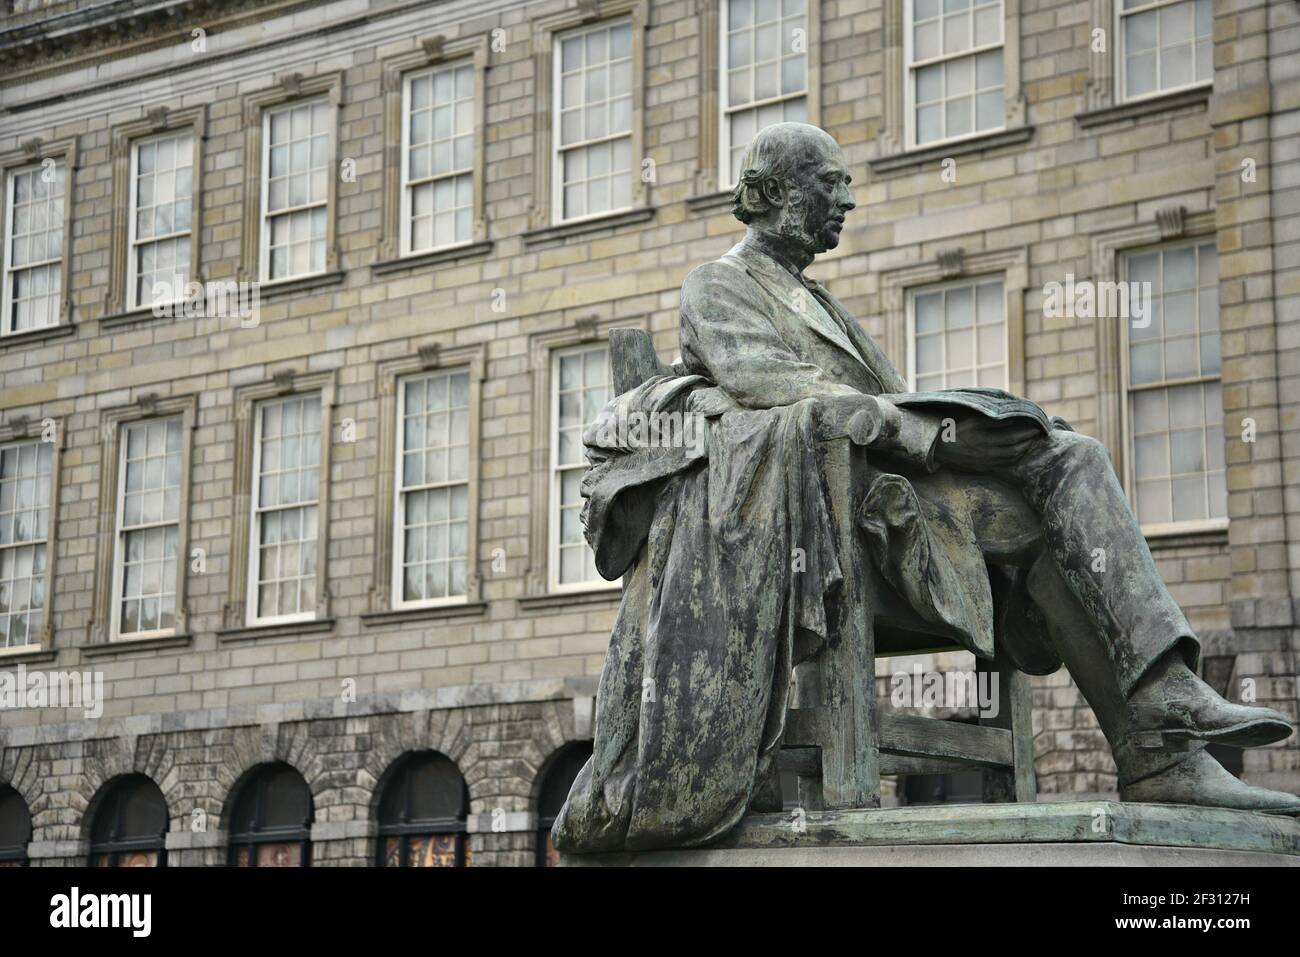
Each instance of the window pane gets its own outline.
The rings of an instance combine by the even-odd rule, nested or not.
[[[405,107],[408,150],[405,162],[408,196],[407,250],[417,252],[471,240],[472,225],[474,132],[474,67],[462,65],[440,69],[413,77],[407,82]]]
[[[1122,60],[1125,71],[1125,94],[1129,97],[1141,96],[1164,90],[1170,90],[1212,78],[1211,48],[1212,16],[1210,0],[1182,0],[1133,13],[1126,12],[1144,5],[1127,3],[1121,16]]]
[[[561,584],[601,581],[595,570],[594,559],[582,535],[580,515],[584,501],[580,493],[582,478],[587,468],[581,441],[582,430],[593,421],[612,397],[608,350],[600,347],[560,353],[554,357],[552,369],[552,388],[557,412],[553,429],[552,455],[556,464],[554,519],[559,524],[555,532],[560,552],[554,556],[556,580]]]
[[[1005,389],[1005,342],[1006,330],[1004,285],[1002,279],[944,285],[914,292],[911,297],[914,331],[912,349],[917,390],[989,385]]]
[[[463,371],[436,373],[402,380],[402,411],[397,451],[403,463],[399,509],[400,532],[395,543],[402,558],[398,588],[401,601],[428,601],[465,595],[469,559],[468,536],[469,529],[468,494],[470,429],[469,416],[469,373]]]
[[[63,168],[57,163],[48,167],[34,167],[10,173],[7,181],[13,214],[6,219],[5,262],[10,271],[6,279],[9,284],[9,307],[0,328],[0,333],[17,332],[58,324],[61,306],[61,271],[58,265],[61,255],[63,224]]]
[[[1162,383],[1219,375],[1217,264],[1212,241],[1132,254],[1124,259],[1129,282],[1141,282],[1148,291],[1155,320],[1146,329],[1129,328],[1129,384],[1145,387],[1130,394],[1129,413],[1133,460],[1134,496],[1139,520],[1147,524],[1221,518],[1227,514],[1220,384],[1212,379],[1168,386]]]

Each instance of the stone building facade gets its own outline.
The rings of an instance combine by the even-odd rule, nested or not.
[[[1297,714],[1300,554],[1300,3],[1250,0],[650,0],[170,0],[159,3],[10,0],[0,26],[0,169],[5,174],[5,312],[0,340],[0,492],[2,596],[0,670],[102,675],[102,709],[6,706],[0,713],[0,784],[32,821],[23,855],[36,866],[87,862],[113,783],[143,775],[161,793],[168,863],[225,864],[238,795],[262,766],[289,765],[311,791],[306,827],[314,865],[375,863],[384,791],[405,755],[434,751],[452,761],[468,790],[468,807],[452,812],[474,865],[534,864],[551,768],[567,769],[591,737],[592,700],[619,591],[592,579],[573,536],[572,410],[608,391],[600,350],[610,327],[647,328],[665,360],[676,354],[677,290],[689,269],[722,253],[741,235],[727,196],[738,144],[773,118],[804,118],[831,131],[848,155],[858,205],[838,248],[813,269],[919,385],[1002,385],[1105,441],[1133,494],[1161,570],[1204,641],[1206,676],[1223,691]],[[1035,680],[1037,772],[1043,797],[1115,792],[1114,766],[1087,705],[1064,673]],[[1152,278],[1172,321],[1145,326],[1053,306],[1051,284]],[[1246,752],[1239,773],[1264,786],[1300,790],[1300,743]],[[202,315],[151,308],[152,276],[206,283]]]

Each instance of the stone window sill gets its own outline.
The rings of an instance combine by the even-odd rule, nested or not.
[[[1201,546],[1226,546],[1228,542],[1228,530],[1226,525],[1217,525],[1210,523],[1200,523],[1184,529],[1164,528],[1146,529],[1143,534],[1153,552],[1158,550]]]
[[[314,290],[342,283],[346,275],[345,270],[336,270],[319,274],[270,282],[262,281],[257,284],[258,296],[263,299]]]
[[[644,207],[591,218],[528,230],[522,234],[523,242],[525,247],[553,240],[562,239],[607,229],[613,229],[650,220],[655,214],[655,207]]]
[[[192,634],[184,634],[152,638],[134,639],[125,639],[81,646],[80,651],[84,658],[108,657],[140,651],[149,651],[186,648],[193,644]]]
[[[490,239],[430,251],[372,263],[370,267],[373,276],[382,276],[403,270],[414,269],[453,262],[490,253],[494,244]]]
[[[732,199],[732,190],[722,190],[717,192],[688,197],[686,201],[687,207],[694,212],[713,212],[723,209],[730,210]]]
[[[9,348],[18,348],[35,343],[75,335],[76,327],[72,322],[55,325],[8,335],[0,336],[0,349]]]
[[[482,601],[450,605],[361,613],[361,624],[365,627],[374,627],[412,622],[480,616],[487,610],[487,603]]]
[[[878,174],[903,170],[910,170],[948,158],[976,153],[1027,142],[1032,136],[1034,128],[1031,124],[1015,128],[996,131],[962,140],[922,147],[869,160],[869,166],[872,172]]]
[[[184,315],[178,316],[154,315],[152,306],[143,306],[101,317],[99,321],[101,330],[110,330],[144,321],[171,319],[177,318],[184,319]],[[186,307],[184,301],[172,305],[174,309],[182,310]]]
[[[12,664],[41,664],[53,662],[57,656],[57,652],[53,649],[37,647],[17,650],[0,649],[0,668]]]
[[[1204,86],[1197,88],[1177,91],[1145,99],[1108,106],[1075,114],[1075,119],[1080,127],[1086,129],[1165,112],[1189,106],[1206,106],[1212,93],[1212,87]]]
[[[565,592],[525,597],[518,600],[518,607],[520,611],[526,612],[559,609],[597,604],[616,604],[621,600],[623,592],[621,586],[617,588],[602,588],[585,591]]]
[[[296,637],[301,635],[326,633],[332,630],[336,621],[332,618],[314,620],[267,624],[228,629],[217,630],[218,641],[223,644],[283,637]]]

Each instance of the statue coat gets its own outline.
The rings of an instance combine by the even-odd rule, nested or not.
[[[842,579],[818,455],[819,420],[839,398],[905,392],[905,382],[874,342],[822,288],[810,289],[768,257],[742,243],[721,259],[692,271],[682,288],[682,366],[615,399],[583,436],[592,466],[584,481],[584,524],[602,576],[624,579],[624,592],[598,690],[593,756],[579,774],[552,831],[555,847],[566,852],[630,851],[705,843],[730,829],[746,811],[757,783],[770,774],[784,727],[791,666],[811,654],[828,638],[828,607]],[[906,476],[931,473],[940,418],[921,415],[885,428],[872,445],[886,469],[861,521],[879,565],[913,605],[973,652],[992,655],[993,609],[988,571],[979,549],[943,501],[945,484],[920,497]],[[637,445],[612,427],[618,420],[669,412],[706,417],[706,442],[697,447]],[[1034,670],[1053,670],[1060,663],[1050,658]]]

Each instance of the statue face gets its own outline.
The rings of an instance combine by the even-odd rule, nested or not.
[[[837,247],[847,212],[855,207],[849,187],[851,180],[842,152],[834,141],[827,136],[805,141],[805,155],[786,185],[786,201],[777,214],[774,231],[784,240],[793,243],[812,256]]]

